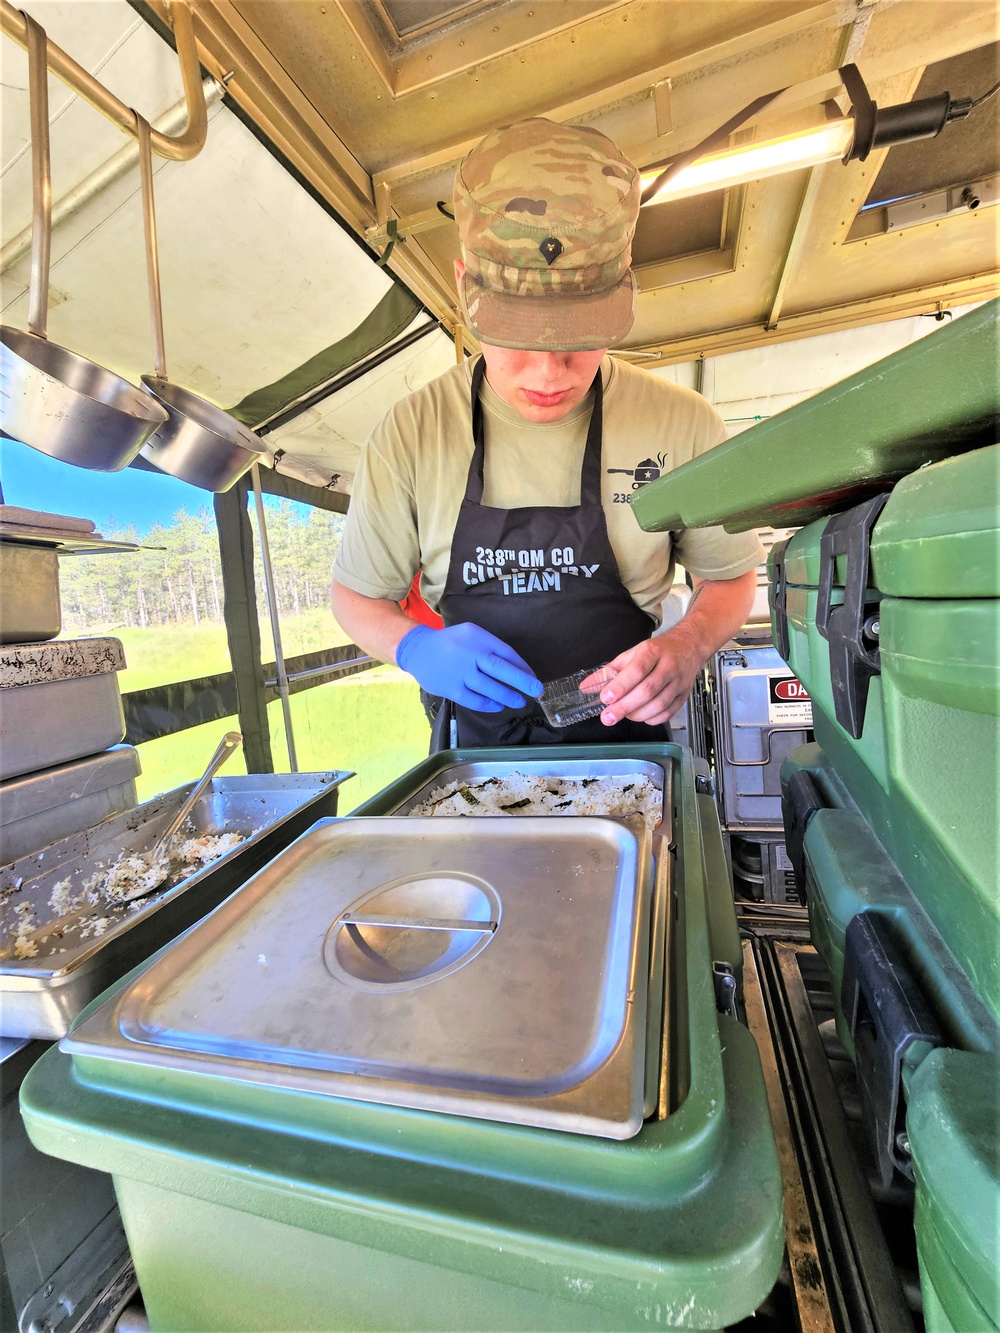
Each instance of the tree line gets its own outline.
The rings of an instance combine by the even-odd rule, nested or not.
[[[126,553],[65,556],[60,560],[60,588],[64,623],[81,632],[121,626],[138,627],[222,621],[224,592],[214,512],[205,505],[194,516],[181,509],[168,524],[155,523],[143,534],[133,525],[111,525],[102,533],[106,538],[140,544],[143,549]],[[285,616],[328,604],[331,570],[343,527],[343,516],[269,496],[265,500],[267,530],[279,605]],[[264,580],[258,543],[255,539],[255,573],[259,604],[264,607]],[[256,532],[255,514],[250,515]]]

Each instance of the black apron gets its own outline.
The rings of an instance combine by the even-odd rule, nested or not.
[[[543,683],[605,662],[650,637],[656,624],[639,608],[621,582],[609,538],[601,497],[603,390],[600,369],[593,383],[594,399],[582,466],[579,506],[573,507],[534,506],[507,510],[483,505],[485,435],[480,393],[486,365],[481,357],[473,371],[471,392],[474,451],[452,543],[448,574],[439,609],[446,626],[470,621],[493,634],[517,651]],[[472,747],[573,743],[587,744],[669,740],[669,727],[624,720],[608,728],[596,717],[565,728],[552,727],[534,699],[521,708],[486,714],[456,705],[458,745]]]

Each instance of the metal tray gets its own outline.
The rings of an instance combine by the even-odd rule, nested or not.
[[[662,793],[661,821],[653,836],[653,882],[650,918],[649,964],[646,1025],[647,1054],[643,1113],[647,1119],[656,1113],[659,1100],[660,1067],[663,1056],[661,1033],[664,1017],[664,999],[669,980],[665,975],[668,938],[673,915],[670,905],[672,890],[672,864],[669,850],[673,827],[672,764],[668,761],[653,761],[635,758],[588,758],[581,747],[577,747],[578,757],[519,758],[512,760],[483,760],[454,763],[443,767],[414,791],[389,807],[384,813],[403,816],[429,798],[431,792],[456,780],[473,784],[491,776],[506,777],[515,772],[551,778],[573,779],[628,776],[647,777]],[[552,820],[577,817],[546,815]],[[477,816],[461,816],[462,824]],[[378,796],[369,805],[378,804]]]
[[[387,818],[322,820],[216,911],[75,1028],[61,1049],[115,1060],[121,1080],[160,1084],[164,1070],[194,1071],[236,1081],[621,1139],[634,1136],[642,1125],[647,928],[650,877],[649,834],[639,823],[586,817],[569,820],[461,820]]]
[[[320,817],[336,813],[338,785],[353,774],[342,771],[285,775],[257,775],[216,778],[190,815],[195,832],[235,832],[252,835],[236,849],[194,874],[155,893],[112,910],[97,909],[112,919],[101,937],[80,938],[80,930],[96,909],[57,919],[49,900],[55,886],[68,877],[71,893],[79,893],[85,880],[113,864],[120,855],[149,850],[193,786],[193,782],[51,845],[0,870],[0,944],[10,950],[18,903],[30,903],[39,928],[63,929],[63,938],[49,939],[34,959],[0,958],[0,1036],[56,1039],[64,1035],[79,1012],[108,985],[210,911]]]
[[[54,680],[0,691],[0,779],[4,780],[100,752],[123,741],[126,729],[118,678],[114,672],[75,678]]]
[[[142,770],[135,747],[120,745],[103,752],[0,782],[0,865],[19,859],[69,835],[89,828],[105,818],[134,808],[137,803],[135,779]]]
[[[401,800],[384,813],[403,816],[429,798],[432,791],[457,781],[473,784],[492,776],[505,777],[518,773],[549,778],[575,779],[632,776],[649,779],[664,795],[662,820],[669,830],[671,815],[671,795],[669,779],[665,777],[670,767],[661,762],[633,759],[589,758],[583,756],[573,759],[532,758],[507,761],[486,760],[456,763],[443,768],[417,790]],[[551,818],[566,818],[553,814]]]

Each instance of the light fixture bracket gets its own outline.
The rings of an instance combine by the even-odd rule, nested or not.
[[[851,114],[855,124],[853,142],[843,162],[865,161],[873,150],[938,136],[948,122],[968,115],[973,105],[969,99],[952,99],[948,92],[880,109],[872,98],[856,65],[849,64],[840,68],[839,72],[851,102]]]

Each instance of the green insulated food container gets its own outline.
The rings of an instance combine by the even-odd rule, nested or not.
[[[814,744],[801,747],[782,767],[789,822],[805,818],[789,835],[790,848],[798,840],[813,941],[832,972],[837,1031],[857,1066],[862,1120],[867,1128],[877,1170],[886,1186],[908,1177],[915,1185],[915,1232],[927,1333],[989,1333],[1000,1328],[1000,1119],[1000,1026],[950,941],[961,940],[959,915],[964,905],[995,951],[996,928],[959,897],[939,930],[850,795],[830,759]],[[796,798],[811,791],[811,810]],[[948,883],[941,883],[940,895],[947,898]]]
[[[771,556],[774,643],[812,695],[816,744],[795,751],[782,767],[783,811],[789,853],[808,903],[813,941],[831,970],[838,1033],[855,1062],[865,1123],[883,1185],[907,1175],[915,1184],[915,1226],[926,1324],[930,1333],[997,1329],[997,1239],[1000,1223],[1000,949],[997,813],[1000,752],[1000,519],[1000,446],[992,445],[919,470],[901,481],[890,494],[804,528]]]
[[[964,1333],[965,1329],[993,1333],[1000,1328],[1000,1141],[997,1125],[997,1109],[1000,1104],[1000,1066],[982,1055],[943,1049],[928,1056],[911,1081],[907,1126],[916,1182],[915,1222],[927,1333]]]
[[[636,492],[631,509],[644,531],[660,531],[722,524],[732,533],[762,526],[786,527],[805,524],[822,515],[852,506],[922,466],[994,442],[1000,395],[997,365],[1000,348],[1000,302],[999,298],[736,437]]]
[[[997,858],[998,772],[1000,768],[1000,520],[995,499],[1000,491],[1000,446],[992,446],[922,469],[898,484],[880,513],[876,502],[803,529],[771,557],[775,643],[812,697],[816,740],[978,992],[1000,1019],[1000,877]],[[823,583],[828,589],[824,634]]]
[[[678,747],[660,745],[638,757],[663,773],[672,836],[669,846],[637,819],[441,819],[393,815],[320,822],[205,920],[93,1004],[62,1043],[39,1061],[21,1089],[24,1123],[39,1149],[111,1173],[153,1330],[610,1329],[652,1325],[718,1330],[753,1313],[776,1279],[783,1249],[780,1178],[756,1046],[746,1028],[716,1010],[712,971],[716,934],[709,922],[719,859],[706,855],[693,760]],[[661,993],[653,1112],[639,1118],[649,1073],[646,990],[658,976]],[[672,907],[658,918],[665,942],[657,971],[649,915],[660,885]],[[605,748],[593,761],[622,759],[624,751]]]

